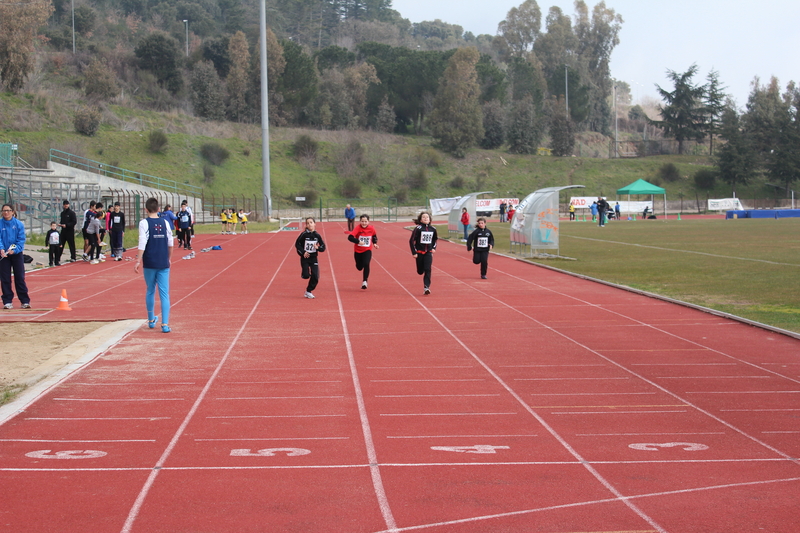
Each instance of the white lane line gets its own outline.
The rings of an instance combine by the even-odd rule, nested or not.
[[[366,448],[373,488],[384,521],[389,531],[395,531],[397,527],[385,489],[382,479],[375,446],[370,426],[362,389],[354,355],[347,322],[331,256],[332,252],[328,252],[327,256],[335,292],[347,355],[357,403],[359,416]]]
[[[561,378],[514,378],[513,381],[566,381],[589,380],[601,381],[614,380],[629,380],[631,377],[571,377],[567,378],[563,377]]]
[[[792,408],[771,408],[769,409],[720,409],[721,412],[783,412],[800,411],[800,409]]]
[[[603,433],[575,434],[575,436],[648,436],[671,435],[725,435],[725,432],[654,432],[650,433]]]
[[[738,366],[738,363],[632,363],[631,366]]]
[[[492,412],[478,413],[457,412],[453,413],[382,413],[378,416],[393,417],[432,416],[489,416],[512,415],[517,415],[520,413],[512,412]]]
[[[156,386],[164,385],[166,386],[189,385],[195,385],[195,382],[152,382],[146,383],[131,381],[132,382],[108,383],[97,383],[75,382],[64,383],[67,385],[96,386]]]
[[[472,364],[467,366],[401,366],[379,367],[365,367],[368,369],[375,369],[380,370],[384,369],[391,370],[416,369],[467,369],[476,368]]]
[[[222,383],[231,385],[252,384],[288,384],[309,383],[313,383],[317,384],[322,383],[342,383],[342,380],[276,380],[272,381],[219,381]]]
[[[311,414],[307,415],[232,415],[210,416],[204,417],[208,419],[238,419],[261,418],[316,418],[339,417],[345,417],[348,415],[342,414]]]
[[[675,413],[686,413],[686,410],[664,411],[619,411],[613,410],[615,411],[601,411],[579,412],[562,412],[554,411],[550,414],[557,415],[587,415],[610,414],[652,414]]]
[[[262,437],[243,437],[239,438],[219,438],[215,439],[209,438],[199,438],[193,439],[197,442],[209,442],[232,441],[305,441],[328,440],[347,440],[351,437],[272,437],[268,438]]]
[[[800,393],[800,391],[794,391],[790,390],[788,391],[688,391],[684,393],[687,394],[749,394],[789,394]]]
[[[374,398],[413,398],[436,397],[450,398],[463,397],[499,397],[501,394],[447,394],[437,395],[433,394],[429,395],[417,394],[415,395],[375,395]]]
[[[599,396],[603,395],[608,396],[615,396],[638,395],[656,395],[656,392],[599,392],[595,393],[530,393],[531,396]]]
[[[517,438],[522,437],[526,438],[531,437],[538,437],[538,434],[489,434],[487,435],[426,435],[404,436],[386,436],[387,439],[420,439],[443,438]]]
[[[73,440],[63,439],[0,439],[0,442],[30,442],[53,443],[116,443],[139,442],[156,442],[156,439],[118,439],[96,440],[83,440],[77,439]]]
[[[370,380],[371,383],[383,383],[406,382],[432,382],[436,383],[445,382],[472,382],[487,381],[480,377],[479,379],[406,379],[384,380]]]
[[[286,371],[316,371],[325,370],[338,371],[342,370],[341,367],[279,367],[277,368],[249,368],[241,369],[243,368],[228,369],[225,371],[230,373],[237,372],[263,372]],[[278,338],[285,338],[283,337],[275,337]]]
[[[654,379],[774,379],[774,376],[765,376],[760,376],[658,376]]]
[[[297,399],[341,399],[345,397],[342,394],[337,396],[285,396],[263,397],[222,397],[212,398],[215,400],[265,400],[288,399],[294,400]]]
[[[576,367],[580,368],[591,367],[610,367],[606,364],[588,364],[584,365],[576,364],[541,364],[539,365],[499,365],[499,368],[555,368],[570,367],[568,368]]]
[[[800,431],[762,431],[763,434],[800,434]]]
[[[59,421],[68,421],[89,420],[93,421],[114,420],[168,420],[172,417],[26,417],[25,420]]]
[[[121,533],[130,533],[147,496],[159,473],[192,419],[223,367],[256,311],[269,290],[289,255],[290,249],[286,254],[267,285],[253,306],[211,375],[192,406],[159,459],[151,470],[149,475],[136,499],[122,528]],[[253,248],[252,252],[261,246],[260,245]],[[269,242],[265,239],[264,243]],[[234,266],[235,262],[230,265]]]
[[[163,401],[185,401],[185,398],[130,398],[110,399],[88,398],[53,398],[52,401],[69,401],[92,402],[140,402]]]

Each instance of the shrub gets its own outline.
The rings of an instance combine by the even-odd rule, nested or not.
[[[466,183],[465,179],[461,176],[458,176],[454,178],[448,183],[449,187],[456,189],[461,189],[465,187]]]
[[[400,187],[393,192],[393,197],[397,200],[398,204],[403,204],[408,201],[408,197],[409,191],[407,187]]]
[[[694,175],[694,182],[697,189],[708,191],[714,189],[716,182],[717,173],[711,169],[699,169]]]
[[[300,206],[307,207],[316,207],[318,200],[318,193],[313,189],[307,189],[300,192],[297,196],[306,198],[305,200],[298,202]],[[294,200],[294,198],[291,199]]]
[[[214,182],[215,172],[213,168],[210,164],[207,163],[203,165],[204,184],[210,185]]]
[[[356,179],[348,178],[343,181],[342,186],[342,196],[345,198],[358,198],[361,193],[361,185]]]
[[[209,162],[217,166],[221,166],[230,156],[230,152],[223,146],[217,143],[206,143],[201,146],[200,152],[203,158]]]
[[[315,162],[319,148],[319,143],[308,135],[304,134],[299,136],[298,136],[293,146],[295,158],[299,161],[305,159],[309,159]]]
[[[672,163],[666,163],[659,168],[658,175],[663,181],[668,183],[678,181],[680,178],[680,174],[677,166]]]
[[[114,72],[109,68],[105,60],[94,59],[85,72],[84,89],[86,96],[104,99],[116,97],[120,92]]]
[[[416,154],[418,161],[426,166],[435,168],[440,166],[442,162],[442,157],[440,153],[431,147],[417,147]]]
[[[101,114],[98,108],[86,106],[77,111],[74,118],[74,127],[77,132],[88,136],[92,136],[96,134],[99,128],[101,121]]]
[[[168,144],[168,139],[165,133],[161,130],[154,130],[149,133],[148,138],[148,149],[153,153],[162,153],[166,151]]]

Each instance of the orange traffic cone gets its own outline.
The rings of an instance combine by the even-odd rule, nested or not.
[[[62,293],[61,295],[59,304],[56,310],[66,311],[70,311],[72,310],[69,306],[66,289],[62,289]]]

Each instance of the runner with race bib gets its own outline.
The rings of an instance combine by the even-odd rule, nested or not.
[[[360,217],[360,223],[358,227],[351,231],[344,231],[348,236],[348,240],[354,243],[354,257],[357,270],[363,272],[363,276],[362,289],[367,289],[372,255],[372,248],[378,249],[378,238],[374,227],[369,224],[369,216],[363,213]]]
[[[473,250],[473,264],[481,264],[481,279],[487,279],[488,262],[489,252],[494,247],[494,240],[492,232],[486,226],[486,222],[485,218],[477,218],[477,227],[469,236],[467,240],[467,248],[468,252]]]
[[[424,289],[424,294],[429,296],[430,292],[431,277],[433,254],[436,249],[438,237],[436,229],[432,224],[430,213],[422,212],[414,221],[417,226],[412,232],[410,240],[410,247],[412,255],[416,260],[417,274],[423,275]]]
[[[304,296],[305,298],[314,299],[313,292],[318,283],[319,279],[318,252],[325,252],[325,244],[321,237],[315,230],[315,220],[312,216],[305,219],[306,230],[299,235],[295,243],[296,251],[300,257],[301,269],[301,278],[309,280]]]

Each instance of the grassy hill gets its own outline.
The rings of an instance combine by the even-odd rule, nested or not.
[[[502,150],[473,150],[462,160],[434,149],[431,137],[357,132],[306,130],[294,128],[272,128],[270,132],[271,183],[274,206],[292,206],[294,197],[313,191],[322,199],[350,197],[373,198],[397,197],[400,203],[421,204],[426,198],[453,196],[476,190],[493,190],[499,195],[523,196],[540,187],[578,184],[586,186],[585,195],[613,195],[617,189],[641,177],[666,187],[669,199],[703,200],[706,194],[695,191],[693,173],[712,164],[706,156],[663,156],[634,159],[514,155]],[[32,95],[0,95],[0,140],[20,143],[20,155],[34,166],[45,165],[50,147],[108,164],[204,187],[209,194],[261,196],[261,131],[259,125],[207,122],[176,112],[160,113],[110,105],[103,108],[103,124],[97,134],[90,138],[72,131],[69,111],[55,107],[50,99],[43,100]],[[294,156],[294,141],[305,133],[319,142],[317,157],[300,160]],[[218,143],[231,154],[221,166],[208,165],[199,152],[202,144]],[[580,137],[581,153],[608,154],[608,139],[596,134],[585,134]],[[740,198],[770,198],[776,193],[761,182],[737,190]],[[168,148],[162,153],[152,153],[148,148],[148,134],[159,128],[168,135]],[[664,184],[657,178],[659,167],[668,162],[676,164],[682,179]],[[719,181],[710,197],[728,197],[731,193],[729,186]],[[36,127],[14,129],[15,117],[25,117],[24,123]]]

